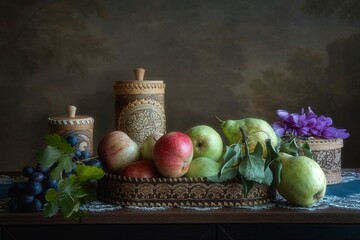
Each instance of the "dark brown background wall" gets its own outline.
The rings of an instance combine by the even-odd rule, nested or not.
[[[219,130],[219,124],[214,116],[224,119],[238,119],[246,117],[263,118],[271,123],[276,120],[275,110],[282,108],[294,112],[310,105],[316,113],[331,116],[337,128],[347,128],[352,136],[344,142],[343,167],[360,167],[357,152],[359,137],[358,117],[360,70],[360,6],[358,1],[284,0],[208,0],[156,0],[152,1],[130,0],[115,1],[85,0],[74,1],[70,0],[5,0],[0,2],[0,98],[1,114],[0,123],[2,136],[0,142],[2,157],[0,163],[0,170],[20,170],[25,164],[36,164],[33,150],[44,146],[43,138],[47,132],[47,117],[65,114],[65,105],[77,105],[79,114],[92,115],[95,119],[95,144],[107,132],[114,128],[114,100],[113,85],[116,80],[133,79],[132,68],[140,66],[146,68],[146,79],[160,79],[166,82],[167,129],[184,131],[193,125],[207,124]]]

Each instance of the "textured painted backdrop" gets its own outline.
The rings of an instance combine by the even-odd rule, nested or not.
[[[348,129],[352,136],[344,142],[343,167],[360,167],[360,162],[357,156],[360,129],[358,123],[360,68],[360,3],[355,0],[338,1],[304,0],[223,0],[156,0],[152,1],[130,0],[115,1],[75,0],[5,0],[0,2],[0,104],[2,112],[0,122],[2,136],[0,142],[2,157],[0,163],[0,170],[20,170],[25,164],[35,164],[33,150],[44,146],[43,138],[47,131],[47,117],[63,115],[68,104],[77,105],[79,114],[92,115],[95,119],[95,144],[107,132],[114,128],[114,100],[113,85],[116,80],[133,79],[132,69],[139,66],[146,68],[146,79],[160,79],[166,82],[167,129],[184,131],[190,127],[199,124],[208,124],[220,131],[215,115],[223,119],[238,119],[246,117],[259,117],[271,122],[276,120],[276,109],[283,108],[293,112],[310,105],[315,112],[333,117],[335,126]]]

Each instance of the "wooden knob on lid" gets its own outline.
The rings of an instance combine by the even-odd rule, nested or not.
[[[69,118],[75,118],[76,113],[76,109],[78,109],[74,106],[67,106],[67,114]]]
[[[143,81],[145,72],[145,69],[143,68],[135,68],[134,71],[135,79],[141,81]]]

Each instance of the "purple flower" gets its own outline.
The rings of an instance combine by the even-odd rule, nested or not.
[[[308,137],[315,136],[325,138],[347,138],[351,135],[344,129],[337,129],[334,127],[332,127],[333,122],[330,117],[326,117],[322,115],[318,117],[312,110],[309,106],[308,108],[308,113],[304,113],[304,108],[301,109],[301,114],[295,113],[289,113],[285,110],[277,110],[277,114],[281,120],[281,121],[273,123],[273,128],[276,134],[280,136],[289,135]]]

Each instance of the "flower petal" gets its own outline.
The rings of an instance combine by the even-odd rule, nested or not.
[[[299,136],[303,136],[308,135],[309,131],[309,128],[307,127],[303,127],[297,130],[298,137]]]
[[[272,127],[273,127],[274,130],[277,135],[282,136],[283,136],[285,132],[285,128],[286,126],[280,122],[275,122]]]
[[[331,138],[335,138],[337,137],[337,133],[336,128],[332,127],[328,127],[326,128],[321,132],[321,136],[328,139]]]
[[[279,109],[281,110],[277,110],[277,114],[281,119],[286,120],[284,119],[288,118],[289,114],[287,111],[283,110]]]
[[[336,129],[337,134],[337,138],[341,138],[344,139],[349,137],[351,135],[347,132],[346,131],[348,130],[344,129]]]

